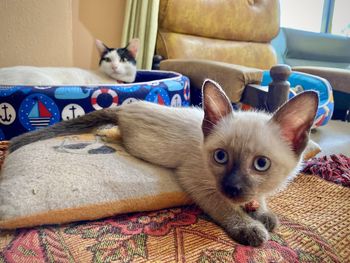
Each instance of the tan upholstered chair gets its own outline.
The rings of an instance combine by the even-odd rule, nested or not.
[[[211,78],[219,82],[233,102],[241,101],[244,92],[247,84],[256,84],[260,82],[263,70],[269,69],[277,63],[276,54],[270,42],[279,32],[279,0],[190,0],[160,0],[159,25],[156,49],[156,54],[161,56],[164,60],[160,63],[160,69],[177,71],[191,77],[192,93],[196,94],[204,78]],[[282,93],[283,101],[287,99],[286,91]]]
[[[279,4],[278,0],[200,0],[160,0],[159,25],[156,53],[167,59],[204,59],[224,62],[262,69],[269,69],[277,63],[275,51],[269,42],[279,33]]]

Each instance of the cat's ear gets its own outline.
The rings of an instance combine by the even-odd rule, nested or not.
[[[95,42],[97,49],[100,55],[101,55],[108,50],[108,47],[101,41],[97,39],[96,38]]]
[[[296,96],[287,102],[275,112],[271,120],[279,125],[281,130],[281,134],[284,139],[290,144],[294,152],[298,155],[302,153],[306,146],[308,142],[309,133],[313,123],[318,107],[318,94],[313,91],[306,91]]]
[[[139,48],[139,46],[140,42],[139,39],[135,38],[131,40],[130,41],[127,46],[127,49],[136,60],[136,58]]]
[[[211,80],[207,79],[203,82],[202,91],[203,97],[202,102],[204,113],[204,117],[202,125],[202,130],[205,137],[209,135],[217,123],[223,118],[229,114],[233,112],[232,106],[230,101],[220,86],[215,82]]]

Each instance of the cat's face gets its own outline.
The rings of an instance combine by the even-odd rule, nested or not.
[[[212,82],[203,85],[203,102],[205,115],[202,127],[204,135],[204,154],[210,170],[216,181],[216,188],[227,198],[236,203],[245,203],[273,192],[288,181],[288,177],[292,177],[296,174],[300,161],[301,155],[307,143],[309,131],[316,113],[318,101],[317,94],[310,92],[306,92],[289,101],[273,115],[260,112],[233,112],[230,102],[219,86]]]
[[[136,58],[139,42],[137,39],[132,39],[126,47],[122,48],[109,48],[100,41],[96,39],[96,46],[100,53],[100,59],[99,64],[100,70],[112,78],[119,81],[128,82],[134,82],[136,75]]]
[[[277,189],[286,182],[288,176],[294,175],[299,163],[300,156],[295,155],[286,142],[279,135],[278,125],[269,122],[271,116],[262,113],[250,112],[236,112],[219,122],[210,135],[206,138],[204,146],[208,166],[216,180],[216,187],[224,196],[235,202],[244,203],[263,195],[269,194]]]

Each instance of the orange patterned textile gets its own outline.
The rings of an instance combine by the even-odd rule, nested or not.
[[[346,262],[350,257],[350,189],[327,182],[320,178],[301,174],[289,186],[286,190],[278,194],[270,200],[270,207],[280,216],[281,224],[271,236],[271,240],[261,247],[255,248],[240,245],[231,240],[222,229],[213,222],[197,206],[185,206],[155,211],[120,215],[101,220],[60,225],[54,225],[0,232],[0,262]]]

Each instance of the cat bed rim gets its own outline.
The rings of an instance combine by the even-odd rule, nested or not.
[[[183,74],[174,71],[160,70],[148,70],[138,69],[137,72],[148,72],[164,74],[173,74],[174,76],[169,77],[165,78],[161,78],[154,80],[144,81],[140,82],[122,83],[117,82],[113,83],[108,83],[102,84],[98,83],[92,84],[84,84],[80,85],[74,84],[66,84],[48,85],[44,85],[22,84],[18,85],[2,84],[0,80],[0,87],[3,88],[9,88],[18,86],[25,87],[34,87],[32,86],[39,87],[55,86],[64,87],[69,87],[73,86],[75,87],[80,86],[93,88],[94,87],[103,86],[110,87],[117,86],[128,87],[134,85],[143,85],[148,84],[153,82],[166,81],[174,80],[178,78],[183,76]],[[118,81],[116,80],[111,78],[112,81]]]

